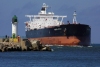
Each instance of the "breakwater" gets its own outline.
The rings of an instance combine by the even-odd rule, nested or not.
[[[38,40],[31,40],[31,41],[27,39],[25,39],[19,38],[21,39],[13,38],[0,38],[0,50],[1,52],[10,51],[51,51],[51,48],[47,46],[45,46]]]

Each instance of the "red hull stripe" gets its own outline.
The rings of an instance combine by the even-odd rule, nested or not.
[[[78,45],[80,41],[77,37],[73,36],[68,37],[64,36],[60,36],[58,37],[48,37],[36,38],[29,38],[29,40],[40,40],[42,44],[47,45],[45,44],[49,44],[52,45],[50,44],[55,45]]]

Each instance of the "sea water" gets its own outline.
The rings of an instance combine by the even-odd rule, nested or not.
[[[85,47],[73,47],[57,46],[52,46],[50,47],[54,50],[52,51],[29,51],[13,52],[0,52],[0,67],[100,67],[100,47],[99,45],[95,45],[95,43],[93,46]]]

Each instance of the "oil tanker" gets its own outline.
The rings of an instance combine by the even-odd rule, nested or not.
[[[76,16],[76,11],[74,11],[73,18],[73,23],[69,23],[69,21],[66,25],[63,21],[63,19],[67,17],[68,16],[62,16],[56,15],[52,12],[47,12],[47,8],[49,8],[49,6],[44,3],[43,3],[42,7],[39,13],[37,14],[39,15],[26,15],[24,16],[29,17],[30,20],[25,22],[25,27],[26,37],[30,40],[40,40],[42,44],[47,45],[57,45],[72,46],[89,46],[91,43],[91,29],[89,25],[85,24],[83,24],[77,23]]]

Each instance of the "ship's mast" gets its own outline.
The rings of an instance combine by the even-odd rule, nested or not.
[[[74,16],[73,19],[73,24],[77,24],[76,15],[77,15],[76,12],[75,10],[73,16]]]

